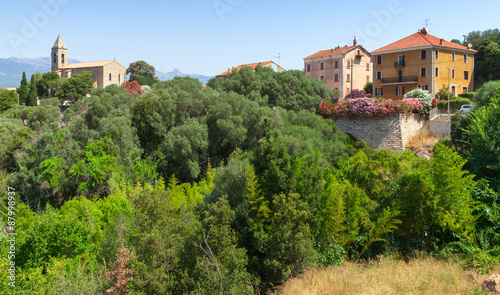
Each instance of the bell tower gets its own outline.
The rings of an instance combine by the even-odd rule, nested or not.
[[[52,66],[51,69],[53,72],[58,70],[61,67],[68,65],[68,50],[63,41],[60,35],[59,35],[54,44],[51,51],[51,62]]]

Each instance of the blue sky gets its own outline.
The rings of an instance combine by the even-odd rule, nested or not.
[[[242,0],[128,1],[66,0],[25,0],[21,1],[3,1],[0,23],[0,57],[35,57],[48,56],[59,32],[69,50],[69,57],[83,61],[116,60],[126,67],[135,60],[144,60],[164,73],[176,68],[186,73],[215,75],[240,64],[271,60],[278,62],[277,56],[281,54],[281,65],[287,69],[303,69],[303,58],[320,50],[352,44],[353,36],[358,35],[359,43],[372,51],[414,33],[425,24],[425,19],[429,19],[430,34],[449,40],[454,38],[463,39],[463,35],[476,30],[493,29],[499,27],[497,15],[500,7],[499,0],[454,1],[400,0],[367,1],[363,0],[346,1]]]

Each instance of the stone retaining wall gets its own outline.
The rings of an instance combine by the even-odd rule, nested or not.
[[[451,131],[451,121],[437,120],[431,120],[430,123],[430,131],[433,136],[450,137]]]
[[[350,134],[359,140],[363,140],[372,147],[378,149],[386,149],[391,151],[400,150],[404,150],[408,141],[420,131],[426,121],[420,114],[397,114],[384,117],[356,118],[345,118],[345,117],[331,118],[341,132]]]

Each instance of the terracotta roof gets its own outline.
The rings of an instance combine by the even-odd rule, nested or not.
[[[323,50],[316,53],[305,58],[313,58],[318,57],[329,56],[338,55],[348,51],[352,49],[357,46],[345,46],[337,49],[333,49]]]
[[[116,61],[100,61],[98,62],[88,62],[74,63],[66,66],[60,67],[59,66],[59,70],[66,69],[86,68],[98,67],[102,67],[114,62]]]
[[[56,40],[52,48],[62,48],[67,49],[60,35],[59,35]]]
[[[259,65],[264,66],[270,63],[275,63],[272,61],[265,61],[267,62],[263,62],[247,64],[240,65],[222,73],[218,75],[215,76],[217,77],[221,76],[225,76],[227,75],[233,71],[236,70],[240,71],[243,67],[250,67],[254,70]]]
[[[464,46],[456,44],[429,34],[424,31],[420,30],[418,32],[413,34],[395,42],[374,51],[372,53],[376,53],[388,51],[397,50],[416,47],[431,46],[439,46],[474,52],[477,52]]]

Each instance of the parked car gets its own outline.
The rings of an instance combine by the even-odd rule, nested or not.
[[[462,114],[469,112],[471,108],[471,105],[462,105],[460,111],[461,115]]]

